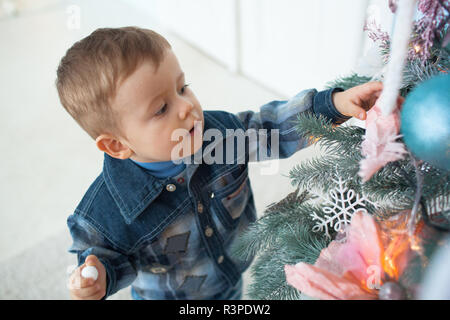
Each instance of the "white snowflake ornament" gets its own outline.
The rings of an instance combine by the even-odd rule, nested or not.
[[[323,209],[324,215],[319,217],[315,212],[309,215],[313,218],[313,221],[317,219],[317,222],[312,229],[313,232],[324,232],[327,237],[331,239],[329,232],[329,227],[340,233],[339,237],[341,241],[343,240],[342,233],[345,232],[345,227],[350,224],[351,219],[354,213],[358,210],[364,210],[367,214],[367,210],[365,208],[367,202],[377,207],[374,203],[370,201],[363,196],[361,196],[352,189],[348,188],[339,176],[337,180],[332,179],[337,185],[335,189],[330,190],[327,196],[323,196],[319,194],[313,193],[320,198],[324,203]]]

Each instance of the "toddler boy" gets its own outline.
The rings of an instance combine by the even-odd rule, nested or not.
[[[232,242],[256,217],[253,194],[248,176],[248,162],[257,150],[246,142],[244,150],[234,146],[219,152],[218,146],[226,147],[230,139],[230,132],[267,129],[267,149],[282,160],[308,145],[297,133],[295,127],[297,115],[303,112],[324,116],[335,123],[341,123],[353,116],[363,119],[381,91],[381,82],[371,82],[345,91],[339,88],[321,91],[310,89],[302,91],[287,101],[272,101],[262,106],[258,112],[244,111],[235,115],[224,111],[204,111],[193,92],[185,82],[185,76],[170,45],[162,36],[151,30],[134,27],[98,29],[73,45],[62,59],[58,67],[56,85],[62,105],[84,130],[90,135],[104,155],[103,170],[93,182],[67,221],[73,242],[69,251],[78,255],[78,267],[70,277],[70,294],[73,299],[104,299],[131,284],[133,299],[240,299],[242,292],[242,274],[249,266],[253,258],[243,261],[231,256],[230,249]],[[86,266],[95,266],[98,271],[98,279],[83,278],[80,271]],[[206,151],[217,161],[199,161],[197,156]]]

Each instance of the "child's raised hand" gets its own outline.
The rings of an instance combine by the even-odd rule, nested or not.
[[[344,91],[340,92],[334,92],[332,98],[334,104],[337,110],[343,115],[355,117],[361,120],[366,120],[366,113],[374,104],[380,95],[383,88],[382,82],[367,82],[367,83],[360,85],[354,87]]]
[[[69,281],[69,285],[70,295],[73,300],[97,300],[101,299],[105,296],[106,292],[106,271],[103,265],[95,255],[89,255],[86,259],[84,264],[77,268],[71,275]],[[92,266],[96,268],[98,272],[98,276],[96,280],[92,278],[84,278],[82,275],[82,270],[87,266]]]

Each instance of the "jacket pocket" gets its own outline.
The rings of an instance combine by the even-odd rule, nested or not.
[[[249,180],[247,176],[244,181],[237,189],[230,194],[226,196],[224,196],[221,200],[223,206],[228,212],[232,219],[235,220],[240,217],[242,213],[246,206],[248,198],[249,188],[247,181]]]
[[[211,201],[211,208],[215,215],[214,220],[217,224],[216,218],[227,232],[237,227],[239,220],[247,205],[250,194],[250,188],[248,178],[248,168],[243,165],[238,165],[237,167],[214,181],[209,186],[209,190],[212,196]],[[222,229],[221,226],[217,225],[218,229]]]

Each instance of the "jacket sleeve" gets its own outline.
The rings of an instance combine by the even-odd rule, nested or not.
[[[316,89],[309,89],[301,91],[289,100],[281,101],[275,100],[261,106],[259,112],[249,111],[244,111],[236,114],[246,131],[253,128],[257,133],[259,141],[247,142],[248,147],[249,161],[260,161],[272,159],[284,159],[289,157],[299,150],[308,146],[308,141],[300,136],[296,130],[297,118],[300,113],[307,112],[317,115],[321,114],[334,123],[338,124],[343,122],[350,118],[339,113],[332,102],[332,93],[336,91],[344,91],[340,88],[334,88],[318,92]],[[252,134],[247,134],[250,138]]]
[[[73,241],[73,243],[68,251],[72,253],[76,253],[78,258],[78,266],[82,265],[88,255],[95,255],[104,266],[107,274],[107,280],[106,295],[102,298],[105,299],[119,290],[128,286],[133,282],[137,275],[135,260],[132,256],[128,256],[122,253],[111,243],[90,223],[79,214],[74,214],[68,217],[67,222]]]

